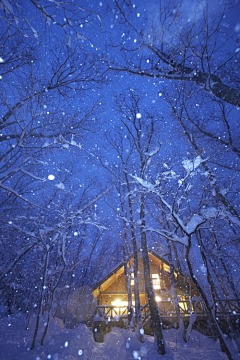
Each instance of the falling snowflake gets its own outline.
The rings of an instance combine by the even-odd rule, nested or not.
[[[50,180],[54,180],[55,178],[55,176],[51,174],[49,175],[48,176],[49,181]]]
[[[134,359],[138,359],[139,358],[139,354],[137,350],[136,352],[134,349],[133,353],[133,357]]]

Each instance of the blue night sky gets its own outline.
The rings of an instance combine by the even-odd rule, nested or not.
[[[240,56],[240,2],[231,0],[225,8],[224,1],[174,1],[168,2],[153,0],[147,2],[139,0],[63,1],[58,8],[56,0],[2,0],[0,4],[0,95],[1,129],[0,140],[1,266],[4,282],[2,289],[3,297],[7,284],[16,281],[30,294],[32,284],[44,279],[44,262],[49,254],[49,274],[53,274],[52,283],[57,282],[57,275],[63,270],[59,284],[79,286],[85,283],[95,283],[123,258],[123,234],[127,237],[130,255],[132,251],[128,198],[133,202],[134,225],[140,249],[140,227],[139,218],[141,195],[145,193],[146,227],[149,248],[153,248],[166,258],[169,254],[168,241],[174,242],[184,270],[185,232],[192,230],[191,260],[196,273],[203,262],[196,236],[197,228],[201,233],[204,249],[209,256],[211,266],[219,261],[217,250],[225,260],[231,278],[239,289],[239,280],[236,269],[239,264],[239,161],[240,147],[239,143],[240,83],[239,70]],[[206,277],[202,276],[202,283],[206,283]],[[144,171],[140,166],[144,160]],[[34,296],[38,298],[40,290]]]

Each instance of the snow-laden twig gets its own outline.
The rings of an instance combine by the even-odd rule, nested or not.
[[[231,222],[239,227],[240,227],[240,221],[237,217],[233,216],[230,212],[225,209],[217,209],[214,207],[209,207],[211,208],[202,209],[201,212],[202,216],[207,219],[220,217],[223,219],[230,220]]]
[[[136,176],[131,176],[135,179],[140,183],[142,187],[155,194],[160,198],[162,202],[167,208],[172,216],[184,232],[185,234],[189,236],[195,232],[197,228],[207,220],[207,217],[199,214],[193,214],[193,215],[186,225],[184,223],[177,212],[173,211],[172,205],[171,205],[166,201],[161,193],[158,188],[154,185],[145,180],[142,179]]]
[[[9,192],[10,193],[14,194],[17,197],[23,201],[24,201],[35,207],[42,209],[41,207],[36,204],[32,203],[31,201],[24,197],[15,190],[10,188],[5,185],[2,184],[2,182],[0,182],[0,187]]]
[[[27,175],[36,180],[38,180],[44,182],[47,180],[44,178],[38,177],[38,176],[34,174],[29,172],[22,168],[18,169],[23,173]]]
[[[176,233],[169,231],[156,229],[151,227],[146,227],[143,229],[147,232],[153,232],[158,234],[164,238],[168,240],[180,243],[185,246],[188,246],[188,236],[185,236],[187,235],[181,237],[176,234]]]
[[[77,143],[73,138],[73,136],[71,140],[71,141],[66,140],[63,136],[64,135],[59,135],[58,139],[64,149],[67,150],[69,149],[69,146],[75,147],[81,150],[83,146],[83,145],[79,143],[78,145]]]
[[[30,157],[26,157],[28,158],[25,158],[21,165],[22,166],[16,166],[18,167],[11,168],[6,171],[4,171],[1,175],[2,182],[5,178],[6,179],[16,173],[20,171],[21,171],[25,170],[23,169],[23,165],[27,163],[30,159]]]
[[[184,159],[182,163],[184,168],[188,174],[189,173],[192,172],[197,169],[200,165],[200,164],[205,162],[209,159],[202,159],[201,156],[198,155],[194,160]]]
[[[10,273],[15,265],[19,262],[22,257],[26,254],[40,242],[40,240],[38,240],[31,244],[28,248],[24,249],[23,249],[19,252],[18,252],[17,256],[15,256],[14,260],[10,262],[10,264],[3,270],[1,270],[1,274],[2,273],[0,277],[0,281],[9,273]]]
[[[85,206],[84,205],[81,209],[77,210],[77,212],[72,215],[72,219],[73,219],[79,216],[79,215],[84,213],[87,209],[93,205],[104,196],[110,191],[112,187],[110,187],[103,192],[99,194],[88,202]]]

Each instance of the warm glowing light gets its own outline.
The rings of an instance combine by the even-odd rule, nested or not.
[[[116,300],[111,302],[112,305],[117,307],[122,306],[128,306],[128,302],[126,301],[121,301],[120,299],[116,299]]]
[[[111,301],[111,305],[115,306],[114,307],[114,310],[115,314],[120,315],[121,315],[125,312],[127,307],[128,307],[128,302],[126,301],[122,301],[119,299],[114,300],[116,301]]]
[[[160,279],[159,274],[153,274],[151,275],[152,277],[152,281],[154,290],[160,290],[161,288],[160,283]]]
[[[161,301],[161,298],[158,296],[156,296],[155,299],[158,303],[159,302]]]

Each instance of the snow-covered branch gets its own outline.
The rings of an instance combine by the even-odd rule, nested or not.
[[[188,246],[188,242],[189,240],[187,235],[182,236],[182,237],[177,235],[176,233],[169,231],[165,230],[161,230],[150,227],[145,227],[144,231],[156,233],[166,239],[172,241],[177,242],[185,246]]]
[[[25,202],[28,203],[33,206],[41,209],[41,207],[34,203],[33,203],[28,199],[20,194],[15,190],[7,186],[2,184],[2,182],[0,182],[0,188],[1,188],[5,190],[9,193],[12,193],[13,194],[20,199]]]

